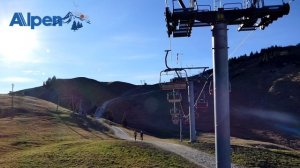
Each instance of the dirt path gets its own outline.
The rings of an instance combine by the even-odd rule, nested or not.
[[[200,167],[209,168],[214,168],[215,166],[215,157],[211,155],[192,148],[190,147],[178,144],[167,142],[162,141],[151,138],[152,139],[148,139],[144,140],[145,143],[149,143],[162,149],[175,153],[196,164],[200,166]],[[121,128],[116,126],[110,126],[110,127],[114,132],[115,136],[119,137],[121,139],[132,141],[134,141],[133,137],[132,137],[126,132]],[[240,166],[232,165],[232,167],[236,168],[240,168]]]

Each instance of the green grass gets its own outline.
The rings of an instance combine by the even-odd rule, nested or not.
[[[232,158],[233,162],[234,162],[240,165],[244,165],[248,167],[272,167],[285,168],[283,167],[290,168],[296,168],[300,166],[300,152],[291,151],[285,150],[276,150],[264,149],[249,147],[236,146],[232,146],[233,151]]]
[[[148,144],[137,142],[131,142],[116,140],[109,129],[92,118],[79,116],[66,109],[60,107],[56,112],[56,104],[30,97],[15,97],[15,107],[13,111],[10,106],[10,96],[0,95],[0,167],[4,168],[8,167],[12,168],[57,167],[138,167],[198,167],[183,158],[172,153],[163,151]]]
[[[79,141],[65,142],[49,145],[11,153],[0,158],[0,167],[12,167],[17,168],[22,167],[26,168],[43,167],[109,167],[115,168],[120,167],[177,167],[188,168],[197,166],[174,154],[157,149],[148,144],[114,140],[104,140],[100,141],[88,140]]]
[[[284,168],[298,168],[300,164],[300,152],[298,151],[280,150],[271,149],[267,149],[251,147],[239,146],[235,145],[231,145],[232,151],[232,162],[237,164],[240,165],[248,167],[261,167]],[[201,141],[202,142],[199,141],[193,144],[187,143],[187,145],[202,151],[204,151],[208,153],[213,154],[215,153],[214,149],[215,151],[214,143],[205,142]]]

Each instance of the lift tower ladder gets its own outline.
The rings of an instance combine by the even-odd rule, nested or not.
[[[239,25],[238,31],[251,31],[259,28],[263,30],[274,21],[281,17],[288,14],[290,9],[289,4],[284,3],[277,5],[266,6],[263,0],[244,0],[239,3],[232,3],[219,4],[218,7],[212,10],[210,5],[206,5],[205,10],[203,5],[198,5],[195,0],[190,0],[190,4],[188,8],[182,0],[173,0],[173,7],[172,12],[168,6],[166,6],[165,11],[166,23],[168,36],[179,37],[190,37],[194,27],[199,27],[212,26],[213,62],[214,76],[213,74],[214,86],[214,104],[215,126],[215,131],[216,167],[221,168],[231,168],[230,153],[230,141],[229,108],[228,56],[228,49],[227,26],[230,25]],[[178,1],[179,7],[174,6],[177,1]],[[245,2],[249,3],[245,6]],[[236,7],[231,7],[234,4]]]

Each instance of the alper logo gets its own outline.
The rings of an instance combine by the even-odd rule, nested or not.
[[[25,19],[22,13],[18,12],[16,14],[15,12],[9,26],[13,26],[16,24],[20,26],[28,26],[32,29],[35,29],[36,26],[40,26],[42,24],[45,26],[62,26],[62,17],[58,16],[54,16],[50,17],[51,16],[46,16],[42,18],[38,16],[32,16],[31,13],[27,13],[26,20]]]
[[[87,16],[81,13],[79,14],[75,14],[69,11],[65,17],[57,16],[45,16],[43,17],[30,15],[32,14],[28,12],[25,18],[21,12],[15,12],[9,25],[10,26],[18,25],[21,26],[27,26],[31,28],[31,29],[35,29],[35,27],[43,25],[46,26],[62,26],[64,22],[65,23],[67,24],[71,23],[72,20],[73,22],[71,29],[75,31],[83,27],[82,22],[84,21],[89,24],[90,24],[90,21]]]

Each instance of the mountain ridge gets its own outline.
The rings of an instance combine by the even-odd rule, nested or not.
[[[300,134],[297,130],[300,126],[296,121],[300,120],[299,104],[300,96],[300,45],[293,46],[281,47],[275,46],[253,53],[236,58],[236,57],[229,59],[229,68],[231,87],[230,99],[231,115],[231,135],[234,136],[249,139],[257,139],[280,144],[285,144],[295,148],[299,148],[300,144],[299,140]],[[94,115],[97,108],[107,101],[120,97],[120,99],[109,105],[105,111],[104,117],[109,118],[115,122],[120,123],[126,121],[126,125],[137,129],[141,129],[153,134],[163,137],[178,137],[178,126],[172,124],[169,110],[172,106],[166,100],[166,91],[161,91],[158,85],[136,85],[120,82],[102,82],[82,77],[68,80],[62,79],[56,79],[52,85],[47,87],[43,86],[17,92],[26,95],[33,96],[51,101],[56,103],[59,96],[79,97],[90,115]],[[205,89],[209,106],[205,109],[196,110],[198,116],[196,125],[198,132],[214,132],[213,103],[213,96],[209,94],[210,88]],[[201,82],[195,83],[196,94],[205,82],[201,76],[190,77],[190,79],[196,79]],[[286,120],[270,116],[277,116],[281,114],[285,114]],[[184,133],[188,135],[188,126],[184,126]],[[184,98],[183,108],[186,110],[186,98]],[[213,70],[209,70],[205,73],[211,74]],[[182,92],[183,97],[186,97],[186,92]],[[69,106],[66,102],[64,106]]]

